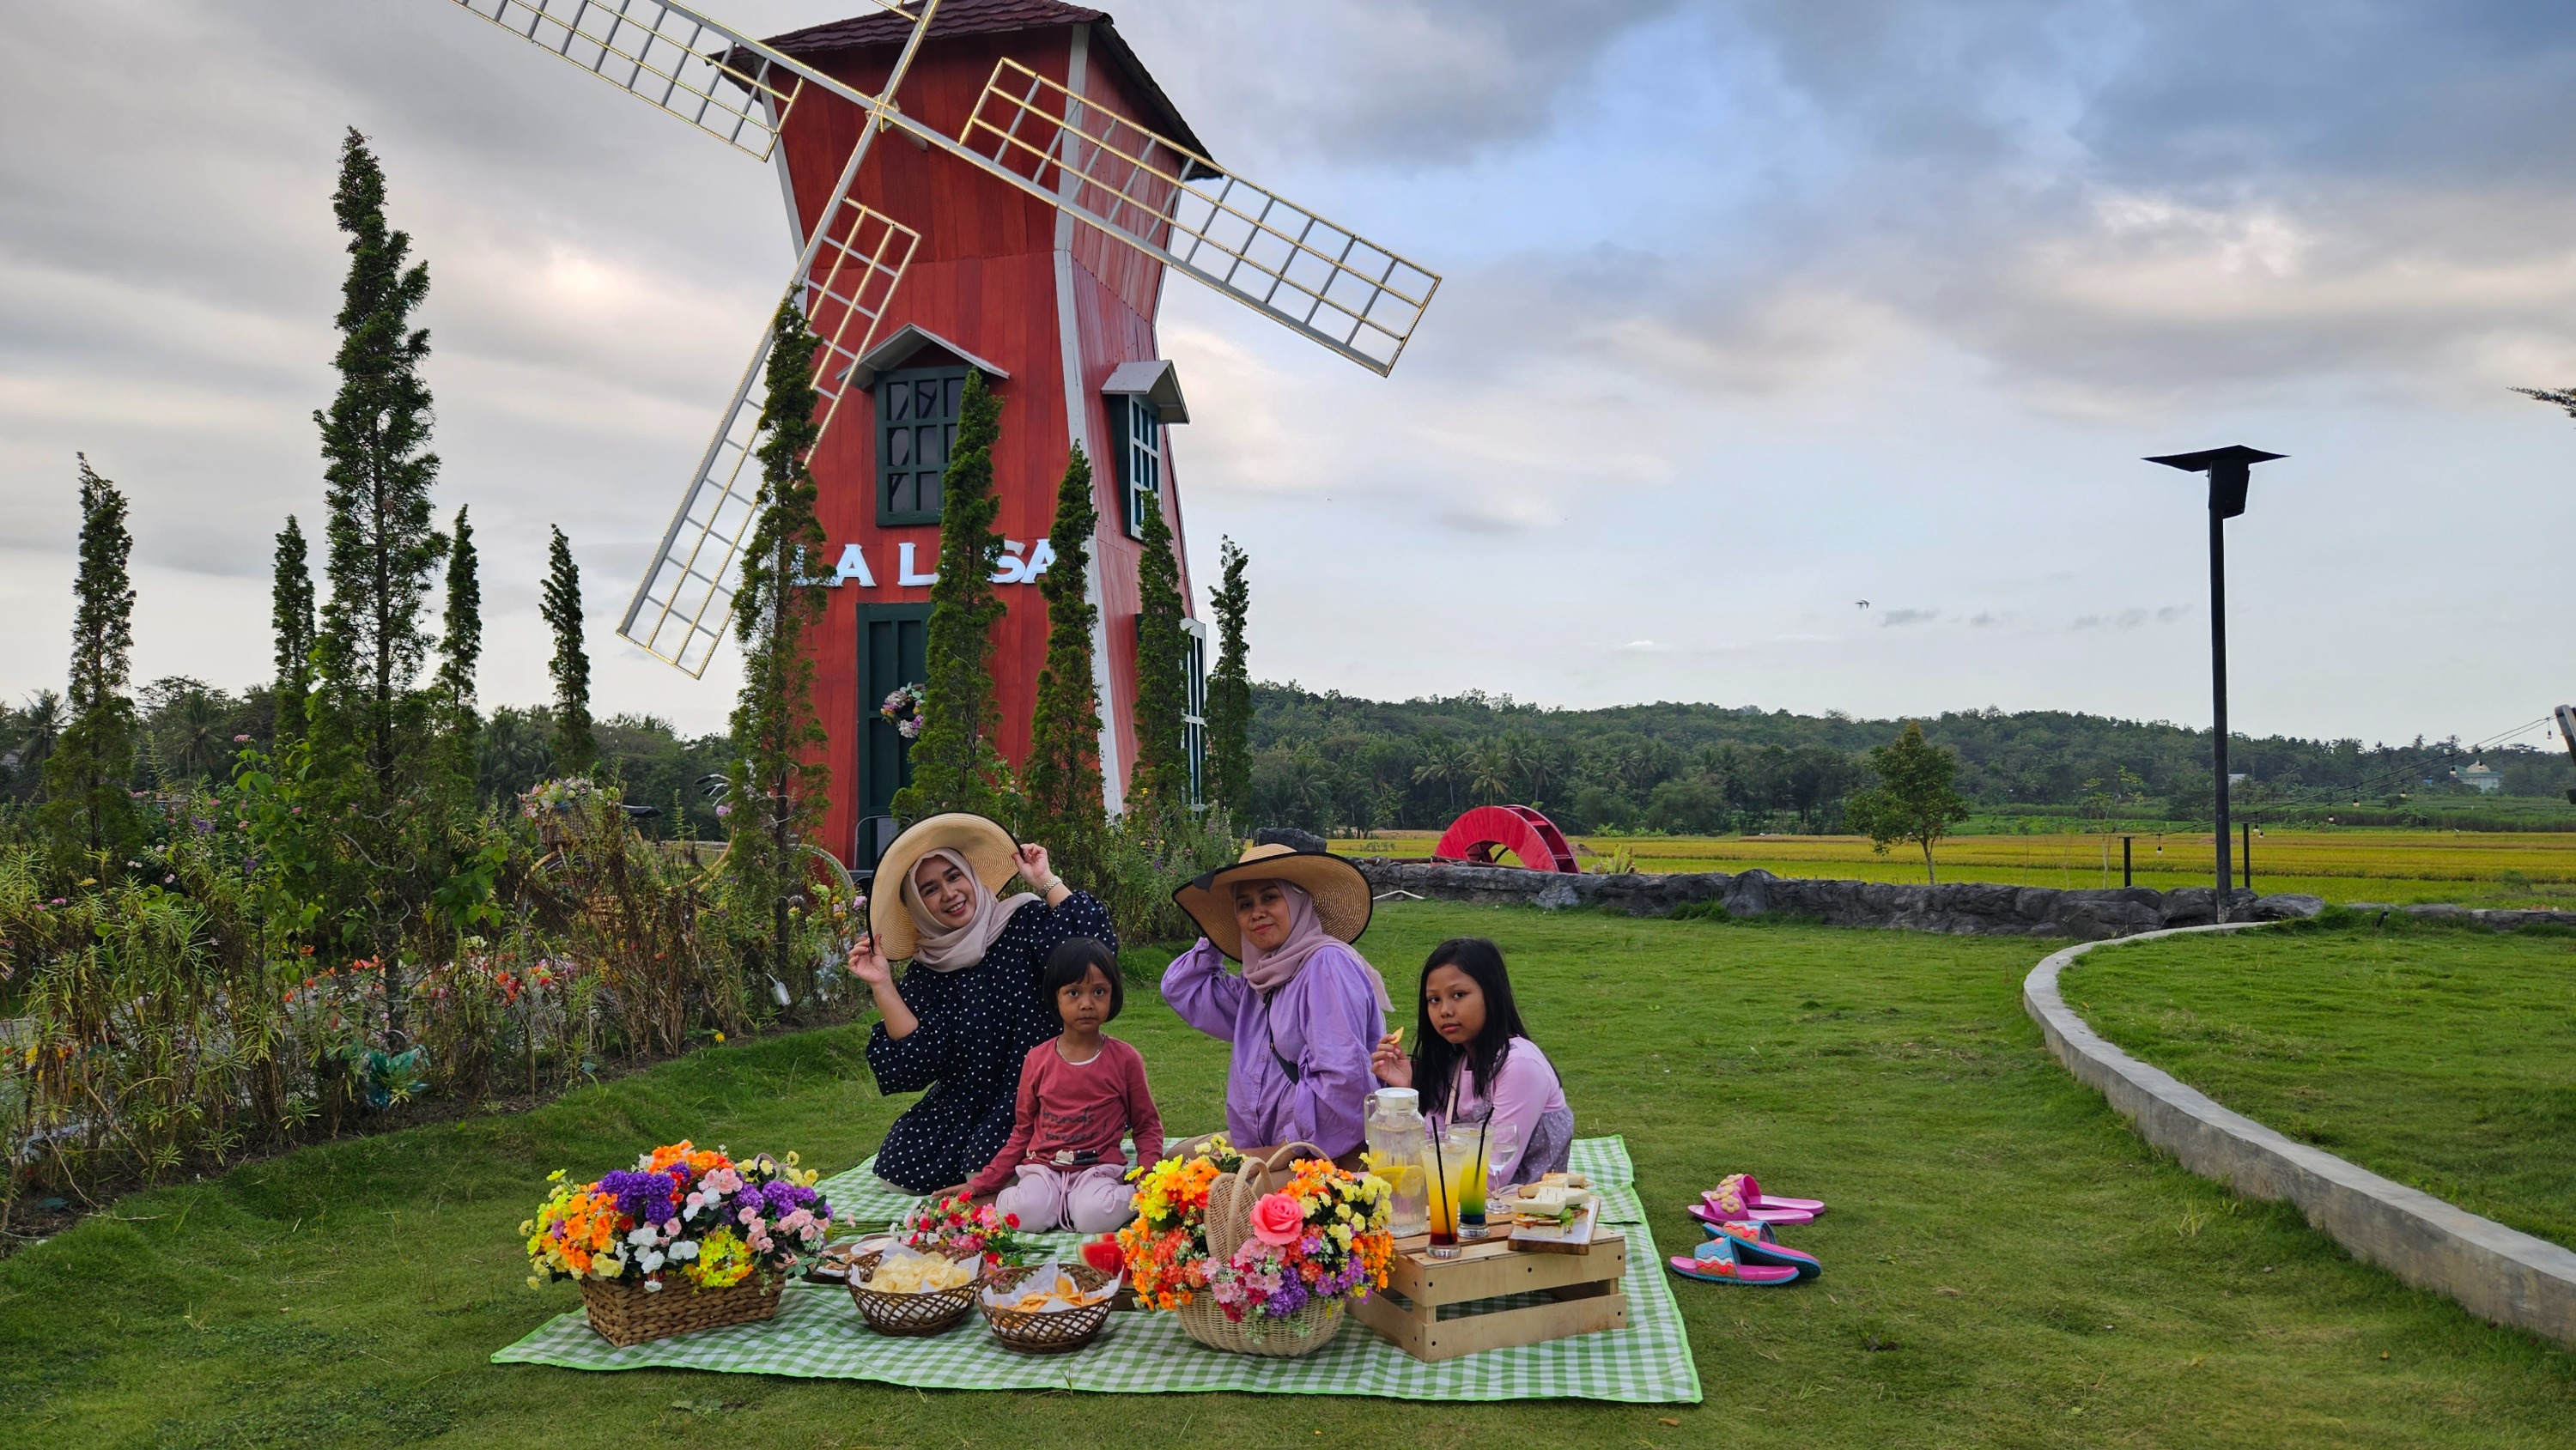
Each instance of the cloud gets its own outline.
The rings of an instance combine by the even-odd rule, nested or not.
[[[2190,605],[2170,605],[2155,608],[2133,607],[2106,614],[2092,614],[2078,617],[2071,626],[2078,631],[2105,629],[2123,631],[2135,630],[2151,624],[2168,625],[2181,621],[2194,611]]]
[[[1936,608],[1897,608],[1881,612],[1877,616],[1880,626],[1884,628],[1904,627],[1931,622],[1938,618],[1940,611]]]
[[[1616,650],[1627,653],[1671,653],[1672,647],[1650,639],[1637,639],[1615,646]]]

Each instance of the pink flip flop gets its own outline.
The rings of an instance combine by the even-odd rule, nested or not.
[[[1813,1222],[1815,1214],[1805,1210],[1740,1208],[1724,1211],[1705,1202],[1688,1205],[1690,1215],[1704,1224],[1715,1225],[1731,1222],[1755,1222],[1769,1224],[1795,1225]]]
[[[1707,1282],[1757,1286],[1777,1286],[1795,1282],[1802,1276],[1801,1269],[1751,1265],[1738,1260],[1735,1239],[1722,1237],[1702,1244],[1689,1256],[1674,1256],[1668,1259],[1668,1268],[1678,1276]]]
[[[1710,1206],[1723,1212],[1756,1211],[1801,1211],[1813,1216],[1826,1212],[1826,1204],[1820,1200],[1784,1197],[1764,1193],[1758,1181],[1750,1174],[1731,1174],[1715,1189],[1705,1192],[1702,1197]]]
[[[1820,1277],[1822,1263],[1812,1255],[1779,1244],[1769,1225],[1757,1222],[1729,1222],[1704,1224],[1704,1231],[1712,1239],[1723,1238],[1732,1241],[1738,1262],[1745,1265],[1790,1268],[1802,1279]]]

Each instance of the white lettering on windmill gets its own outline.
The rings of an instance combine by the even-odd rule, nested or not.
[[[875,588],[875,580],[866,561],[862,547],[858,542],[846,543],[830,584],[831,587],[837,587],[854,578],[861,588]]]
[[[902,586],[925,586],[937,583],[937,572],[920,573],[916,571],[915,564],[916,545],[909,540],[898,544],[898,583]]]

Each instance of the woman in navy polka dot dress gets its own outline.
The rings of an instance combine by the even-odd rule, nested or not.
[[[1071,890],[1052,873],[1044,846],[1018,846],[1003,827],[979,815],[952,813],[928,818],[904,832],[881,858],[870,908],[871,936],[854,948],[848,969],[869,987],[882,1018],[870,1034],[866,1055],[881,1093],[925,1092],[891,1127],[877,1155],[875,1171],[891,1185],[915,1193],[955,1193],[998,1153],[1011,1134],[1020,1068],[1030,1049],[1061,1034],[1061,1020],[1036,991],[1041,969],[1052,948],[1071,937],[1095,937],[1117,950],[1108,910],[1091,894]],[[1040,893],[997,899],[991,885],[1017,874]],[[909,958],[911,965],[897,982],[889,963]]]

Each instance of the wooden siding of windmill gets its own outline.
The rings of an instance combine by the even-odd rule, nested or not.
[[[895,372],[980,361],[1006,375],[992,382],[1004,405],[994,460],[999,532],[1032,548],[1047,535],[1070,444],[1080,440],[1093,462],[1100,525],[1096,533],[1104,774],[1113,811],[1133,765],[1139,546],[1126,532],[1118,420],[1103,389],[1121,365],[1160,357],[1154,325],[1165,267],[956,160],[913,145],[897,132],[877,139],[854,193],[922,235],[918,252],[877,336],[881,344],[911,326],[953,345],[960,358],[933,344],[892,365]],[[900,583],[901,546],[910,543],[917,572],[928,574],[939,556],[936,524],[880,522],[880,391],[853,395],[814,460],[829,566],[850,542],[861,545],[875,587],[843,582],[815,639],[817,703],[834,783],[824,841],[847,853],[861,818],[883,807],[900,747],[877,709],[891,679],[911,674],[930,588]],[[1007,56],[1111,111],[1197,144],[1099,12],[1037,0],[949,0],[895,99],[905,114],[958,136],[1000,57]],[[1023,762],[1049,621],[1035,584],[996,585],[1008,611],[993,636],[1003,755]],[[801,229],[811,229],[858,135],[859,109],[825,94],[799,104],[784,135],[783,177]],[[875,16],[775,37],[770,44],[872,95],[885,83],[902,36],[899,22]],[[1161,432],[1160,499],[1175,542],[1184,538],[1167,425]],[[1183,548],[1184,601],[1192,598]]]

